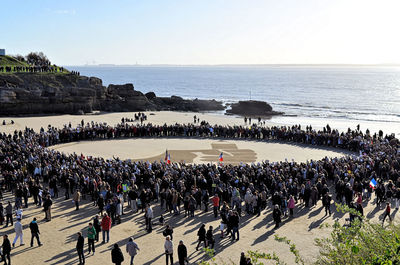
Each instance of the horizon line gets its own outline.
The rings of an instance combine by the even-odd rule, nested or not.
[[[282,63],[284,64],[94,64],[72,65],[64,65],[67,67],[75,66],[80,67],[136,67],[134,66],[141,67],[163,66],[176,67],[191,67],[195,66],[199,67],[216,66],[279,66],[336,66],[357,66],[361,67],[380,66],[389,66],[396,67],[400,66],[400,63],[377,63],[365,64],[353,63],[355,64],[349,63],[314,63],[316,64],[311,63],[307,64],[308,63],[292,63],[288,64]]]

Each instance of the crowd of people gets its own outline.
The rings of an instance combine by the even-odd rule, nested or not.
[[[60,73],[64,72],[64,68],[62,67],[53,66],[49,65],[46,65],[42,66],[0,66],[0,72],[4,72],[6,73],[13,72],[17,72],[36,73],[55,73],[60,72]]]
[[[31,196],[34,204],[44,208],[46,220],[51,221],[52,199],[59,197],[59,191],[63,191],[66,200],[72,198],[78,211],[81,199],[91,200],[99,213],[89,225],[87,235],[90,252],[95,253],[94,241],[98,242],[101,232],[104,245],[109,241],[111,228],[119,223],[127,205],[133,213],[140,211],[145,215],[146,231],[151,232],[155,214],[152,208],[158,202],[163,211],[190,219],[200,210],[208,211],[208,207],[212,205],[214,217],[220,220],[221,239],[228,236],[233,240],[239,240],[240,220],[244,214],[260,216],[261,211],[272,207],[272,216],[277,228],[284,217],[293,218],[296,206],[302,204],[307,208],[315,205],[321,199],[327,215],[331,213],[331,196],[335,193],[336,199],[362,212],[362,202],[371,198],[372,189],[370,183],[372,178],[376,180],[375,190],[378,200],[377,207],[380,203],[395,199],[397,209],[400,203],[400,152],[398,139],[393,135],[384,135],[382,131],[378,133],[362,132],[359,128],[342,132],[332,129],[328,125],[321,130],[316,130],[309,126],[278,126],[268,127],[255,124],[248,126],[231,126],[211,125],[204,121],[193,124],[156,125],[150,124],[129,124],[124,118],[121,123],[115,126],[94,122],[86,123],[82,121],[76,128],[69,124],[61,128],[55,128],[50,125],[37,132],[28,128],[8,135],[4,133],[0,135],[0,176],[3,180],[1,185],[8,191],[12,191],[15,197],[14,206],[7,210],[0,206],[0,218],[3,222],[5,210],[8,223],[13,224],[13,209],[27,208]],[[245,139],[259,141],[279,141],[317,146],[334,147],[354,152],[354,155],[348,155],[338,158],[326,158],[299,163],[292,161],[268,162],[234,165],[221,163],[209,164],[192,164],[159,162],[123,161],[118,158],[109,159],[73,154],[66,154],[47,148],[52,145],[83,140],[95,140],[139,137],[193,137],[223,139]],[[198,246],[214,248],[216,243],[213,226],[206,230],[206,224],[202,224],[198,232]],[[173,242],[172,227],[167,227],[164,235],[166,239],[164,247],[167,262],[173,263]],[[112,253],[112,261],[116,264],[121,264],[123,257],[121,249],[115,243]],[[181,240],[178,246],[178,257],[181,265],[187,260],[187,250]],[[131,238],[126,248],[131,258],[131,265],[139,247]],[[84,263],[82,236],[79,232],[77,246],[80,262]],[[3,245],[3,256],[9,243],[5,237]],[[30,244],[35,237],[40,245],[38,228]],[[160,223],[164,224],[164,218],[161,214]],[[183,206],[184,214],[180,213]]]

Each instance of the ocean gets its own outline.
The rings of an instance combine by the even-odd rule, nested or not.
[[[144,92],[154,91],[158,96],[167,96],[176,95],[184,98],[215,99],[223,101],[227,103],[242,100],[261,100],[270,103],[274,110],[285,112],[285,116],[273,117],[270,122],[281,124],[310,124],[314,126],[323,126],[328,123],[332,126],[343,130],[348,127],[355,128],[359,123],[364,131],[367,127],[372,131],[383,129],[385,133],[400,133],[400,67],[378,66],[253,66],[78,66],[72,66],[67,69],[79,71],[83,75],[101,77],[104,85],[115,84],[133,83],[136,90]]]

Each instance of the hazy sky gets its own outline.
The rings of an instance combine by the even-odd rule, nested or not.
[[[355,64],[400,63],[400,0],[225,0],[178,0],[174,1],[138,0],[72,0],[62,1],[20,0],[1,0],[0,48],[5,48],[8,54],[26,54],[31,51],[43,51],[55,63],[62,65],[101,64],[196,64],[254,64],[297,63],[348,63]]]

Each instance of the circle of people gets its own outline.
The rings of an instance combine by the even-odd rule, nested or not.
[[[359,129],[342,132],[332,129],[328,125],[321,130],[316,130],[309,126],[276,126],[270,127],[254,124],[250,126],[231,126],[211,125],[204,121],[192,124],[156,125],[150,124],[130,124],[125,117],[121,123],[115,126],[95,122],[87,123],[83,121],[74,129],[70,123],[62,128],[46,127],[37,132],[29,128],[9,134],[0,134],[0,175],[5,190],[14,192],[14,207],[9,200],[6,206],[0,205],[0,224],[13,225],[14,213],[16,218],[15,227],[16,236],[12,244],[14,246],[18,239],[23,246],[22,208],[27,208],[30,197],[35,205],[43,207],[46,221],[51,221],[53,200],[62,189],[66,200],[72,198],[78,211],[81,199],[90,199],[99,211],[87,229],[88,252],[95,254],[95,241],[99,242],[99,234],[102,233],[102,244],[109,243],[111,227],[120,223],[126,201],[134,214],[141,210],[145,217],[146,230],[151,233],[154,216],[152,204],[160,203],[161,209],[180,216],[182,204],[185,218],[192,218],[198,208],[207,211],[210,203],[215,218],[221,218],[220,237],[228,236],[233,240],[239,240],[240,219],[243,215],[242,206],[246,213],[259,216],[261,211],[267,208],[270,198],[275,229],[279,227],[282,217],[293,217],[296,205],[302,204],[306,207],[314,206],[321,198],[326,215],[331,213],[330,205],[332,198],[328,185],[333,184],[337,200],[363,212],[362,201],[371,199],[371,195],[374,190],[377,198],[377,207],[386,202],[384,221],[387,215],[391,221],[390,208],[393,198],[398,209],[400,201],[400,156],[399,141],[393,134],[384,136],[382,130],[372,135],[368,130],[364,133]],[[325,158],[302,163],[284,161],[234,165],[221,163],[211,164],[194,164],[121,160],[117,158],[109,159],[73,154],[66,154],[47,148],[53,145],[83,140],[94,140],[139,137],[191,137],[225,139],[246,139],[260,141],[279,141],[331,147],[348,150],[358,154],[335,158]],[[202,223],[197,233],[198,239],[196,250],[202,245],[213,249],[215,242],[212,225],[208,229]],[[166,264],[173,263],[173,228],[168,224],[164,231]],[[36,218],[30,222],[31,246],[36,238],[38,245],[42,246]],[[76,247],[81,265],[85,263],[83,234],[79,231]],[[10,262],[11,244],[7,236],[3,235],[2,259]],[[120,246],[115,244],[111,254],[113,263],[121,264],[124,259]],[[178,262],[183,265],[188,260],[186,247],[181,240],[178,246]],[[131,265],[139,247],[130,237],[126,250],[131,258]],[[251,264],[250,260],[242,253],[240,264]],[[159,217],[160,224],[164,225],[165,219],[162,213]],[[0,198],[4,196],[0,188]]]

